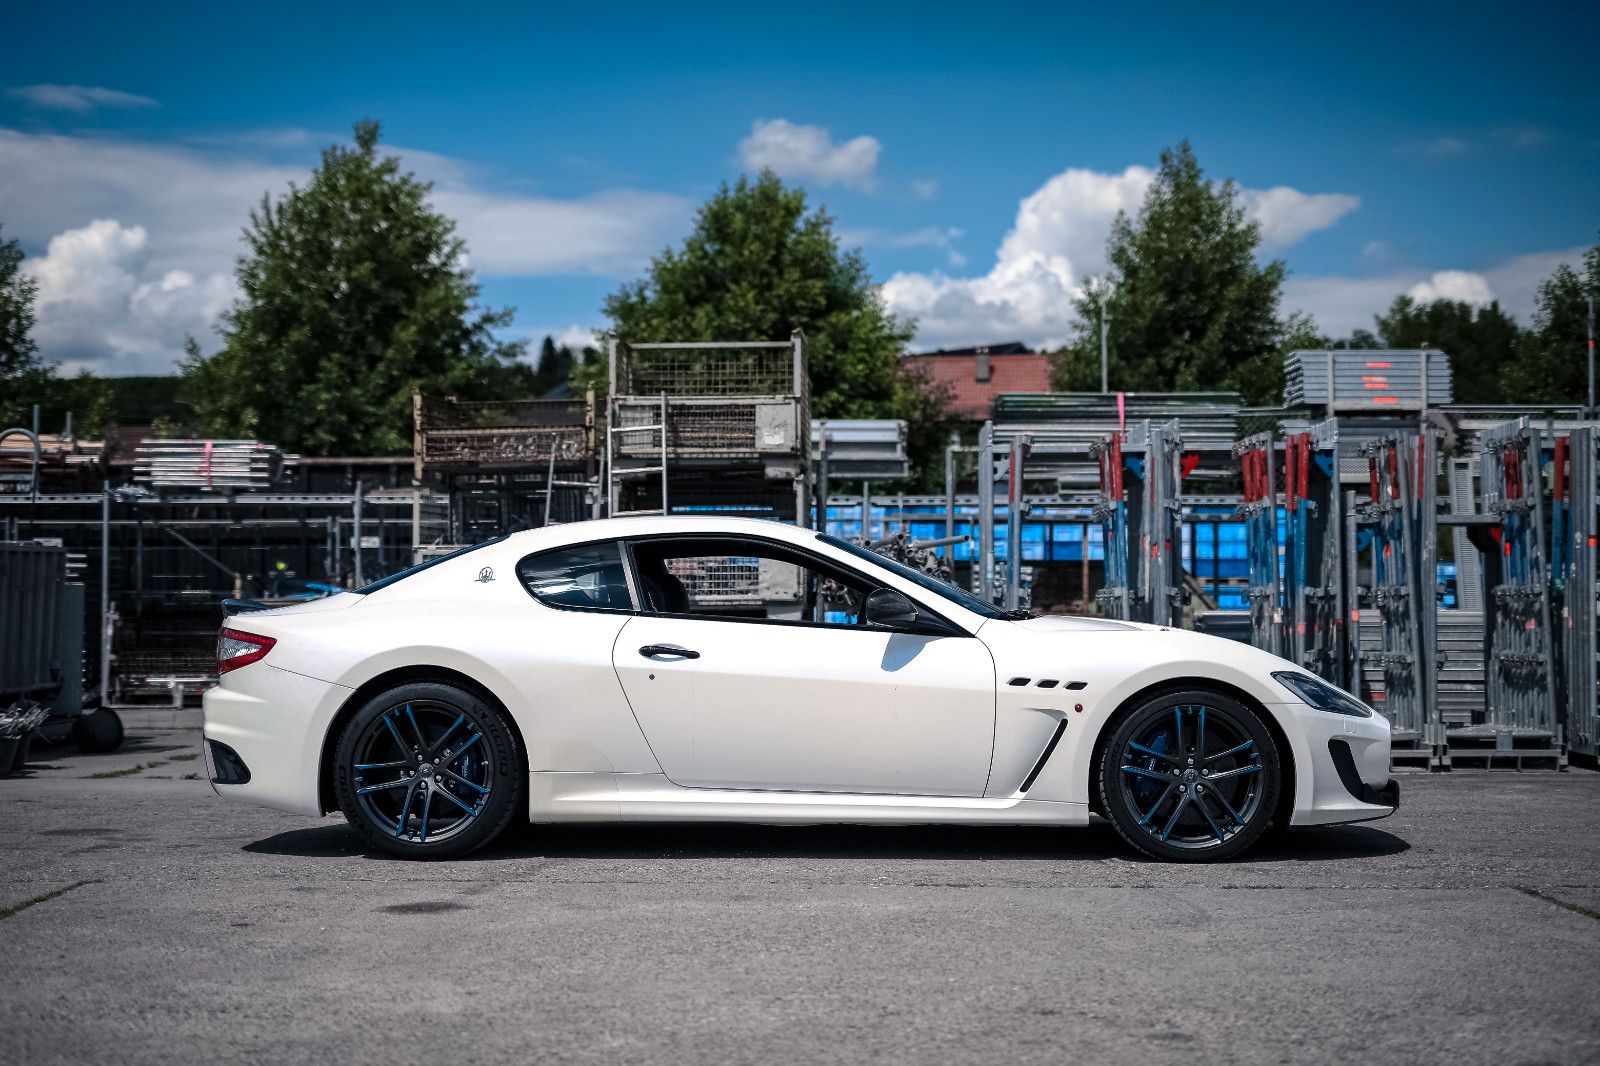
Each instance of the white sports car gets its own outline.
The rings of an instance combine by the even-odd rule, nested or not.
[[[671,517],[602,520],[517,533],[442,557],[350,593],[295,606],[233,614],[219,636],[219,684],[205,695],[207,768],[219,795],[317,816],[338,808],[371,845],[404,857],[457,857],[491,840],[516,816],[537,822],[708,821],[1086,825],[1096,812],[1142,853],[1172,861],[1220,860],[1238,855],[1271,828],[1381,819],[1397,807],[1388,722],[1357,700],[1288,662],[1242,644],[1179,630],[1098,619],[1013,615],[851,543],[803,529],[750,519]]]

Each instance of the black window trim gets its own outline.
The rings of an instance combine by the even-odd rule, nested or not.
[[[870,573],[848,567],[837,561],[785,541],[741,533],[711,532],[643,534],[622,538],[624,562],[632,586],[639,586],[636,560],[633,555],[633,544],[666,540],[729,541],[766,545],[804,560],[814,561],[816,569],[841,575],[852,575],[870,590],[886,589],[904,595],[903,591],[873,579]],[[633,613],[646,617],[809,628],[885,634],[900,633],[944,637],[974,637],[969,632],[918,599],[914,599],[919,611],[931,616],[931,624],[914,630],[899,630],[855,623],[816,622],[806,619],[741,618],[697,613],[666,613],[649,609],[641,594],[633,596],[637,608]]]

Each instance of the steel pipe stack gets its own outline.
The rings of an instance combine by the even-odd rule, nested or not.
[[[140,442],[135,453],[134,481],[157,488],[184,488],[214,491],[264,490],[271,487],[281,470],[284,456],[275,446],[254,440],[168,439],[145,439]]]

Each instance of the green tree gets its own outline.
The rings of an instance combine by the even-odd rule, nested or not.
[[[841,251],[831,217],[823,210],[809,211],[804,190],[786,187],[774,174],[765,170],[753,180],[743,176],[731,187],[725,184],[699,211],[694,229],[679,248],[666,250],[654,259],[646,278],[626,285],[607,298],[604,309],[617,336],[632,342],[700,340],[786,340],[795,328],[804,331],[814,418],[902,418],[908,421],[909,446],[925,476],[941,452],[950,423],[944,412],[944,397],[901,359],[913,327],[888,313],[858,251]],[[578,384],[605,388],[605,359],[586,359],[575,376]]]
[[[52,432],[62,427],[69,412],[73,415],[75,433],[80,436],[98,435],[109,422],[112,414],[111,393],[105,381],[84,371],[73,377],[59,377],[54,365],[43,363],[31,333],[36,321],[37,282],[22,268],[24,256],[17,240],[0,240],[0,430],[17,426],[31,427],[33,405],[40,405],[41,427]]]
[[[1506,364],[1502,377],[1504,395],[1516,403],[1580,404],[1586,402],[1588,387],[1587,331],[1587,301],[1592,298],[1600,304],[1600,244],[1586,251],[1579,270],[1563,264],[1540,285],[1532,327],[1522,333],[1515,358]]]
[[[547,334],[542,343],[532,379],[532,387],[536,395],[544,395],[554,388],[568,382],[574,372],[576,357],[569,346],[557,346],[553,338]]]
[[[1521,334],[1516,322],[1495,303],[1480,308],[1466,302],[1441,299],[1424,303],[1402,294],[1395,299],[1386,313],[1374,319],[1383,347],[1402,349],[1430,346],[1450,354],[1454,395],[1457,402],[1487,404],[1504,402],[1507,396],[1502,390],[1502,371],[1513,358]]]
[[[1259,224],[1247,218],[1232,181],[1217,184],[1206,178],[1188,142],[1162,152],[1159,171],[1135,219],[1119,212],[1108,241],[1109,276],[1115,287],[1110,303],[1109,382],[1113,389],[1125,391],[1234,390],[1256,405],[1281,402],[1283,350],[1309,335],[1310,323],[1301,316],[1279,319],[1280,288],[1286,271],[1281,261],[1258,264]],[[1077,302],[1077,337],[1057,355],[1054,375],[1057,388],[1097,392],[1100,385],[1099,302],[1087,291]]]
[[[207,357],[191,342],[184,364],[185,396],[202,430],[219,435],[257,436],[307,454],[395,454],[411,447],[411,390],[468,397],[529,392],[533,372],[521,361],[522,345],[496,340],[493,330],[509,323],[512,312],[477,307],[478,287],[463,262],[465,247],[451,220],[433,210],[427,200],[431,187],[400,168],[398,158],[378,154],[379,125],[365,120],[355,126],[355,147],[328,147],[304,188],[293,184],[280,200],[264,196],[244,234],[249,249],[236,268],[241,297],[223,317],[221,350]]]

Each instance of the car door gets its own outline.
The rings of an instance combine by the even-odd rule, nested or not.
[[[783,545],[751,539],[651,538],[630,543],[641,584],[651,590],[650,566],[664,561],[673,571],[678,602],[661,603],[660,589],[646,593],[648,611],[628,621],[614,648],[614,664],[637,720],[665,774],[675,783],[690,787],[977,797],[985,790],[993,746],[996,682],[992,657],[983,643],[968,635],[892,632],[852,623],[851,611],[829,611],[818,601],[819,589],[871,581]],[[867,588],[854,588],[856,605]]]

